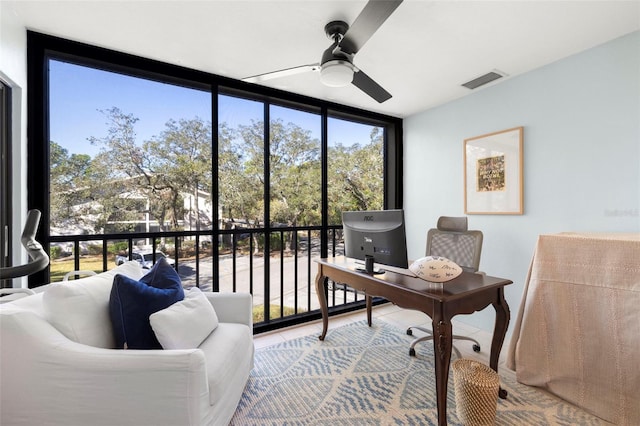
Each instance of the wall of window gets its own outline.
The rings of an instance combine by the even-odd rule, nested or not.
[[[66,272],[79,269],[110,270],[119,260],[144,251],[171,258],[184,283],[215,291],[251,291],[263,309],[264,322],[292,315],[302,315],[316,309],[310,286],[316,273],[311,258],[336,253],[341,211],[402,207],[401,152],[402,120],[248,84],[226,78],[48,36],[28,32],[29,128],[28,204],[44,212],[39,237],[52,256],[51,268],[30,278],[30,286],[57,280]]]

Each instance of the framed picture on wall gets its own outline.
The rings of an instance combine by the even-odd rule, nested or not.
[[[464,143],[464,150],[465,214],[511,214],[516,215],[523,214],[523,127],[518,127],[466,139]]]

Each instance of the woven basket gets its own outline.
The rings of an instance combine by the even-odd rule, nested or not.
[[[495,371],[486,365],[469,359],[458,359],[452,365],[454,376],[454,383],[456,403],[456,410],[459,420],[466,426],[470,426],[493,425],[495,421],[498,395],[499,389],[499,376]]]

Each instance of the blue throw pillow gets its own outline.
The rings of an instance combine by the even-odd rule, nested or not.
[[[116,348],[141,349],[162,349],[153,331],[149,319],[150,315],[184,299],[184,293],[180,278],[174,268],[168,264],[164,258],[160,258],[150,271],[138,281],[119,274],[115,276],[109,300],[109,310],[116,344]]]

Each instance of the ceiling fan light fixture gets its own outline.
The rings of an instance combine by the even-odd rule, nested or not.
[[[332,87],[343,87],[352,83],[354,74],[354,67],[350,62],[343,60],[330,60],[321,65],[320,78],[323,84]]]

